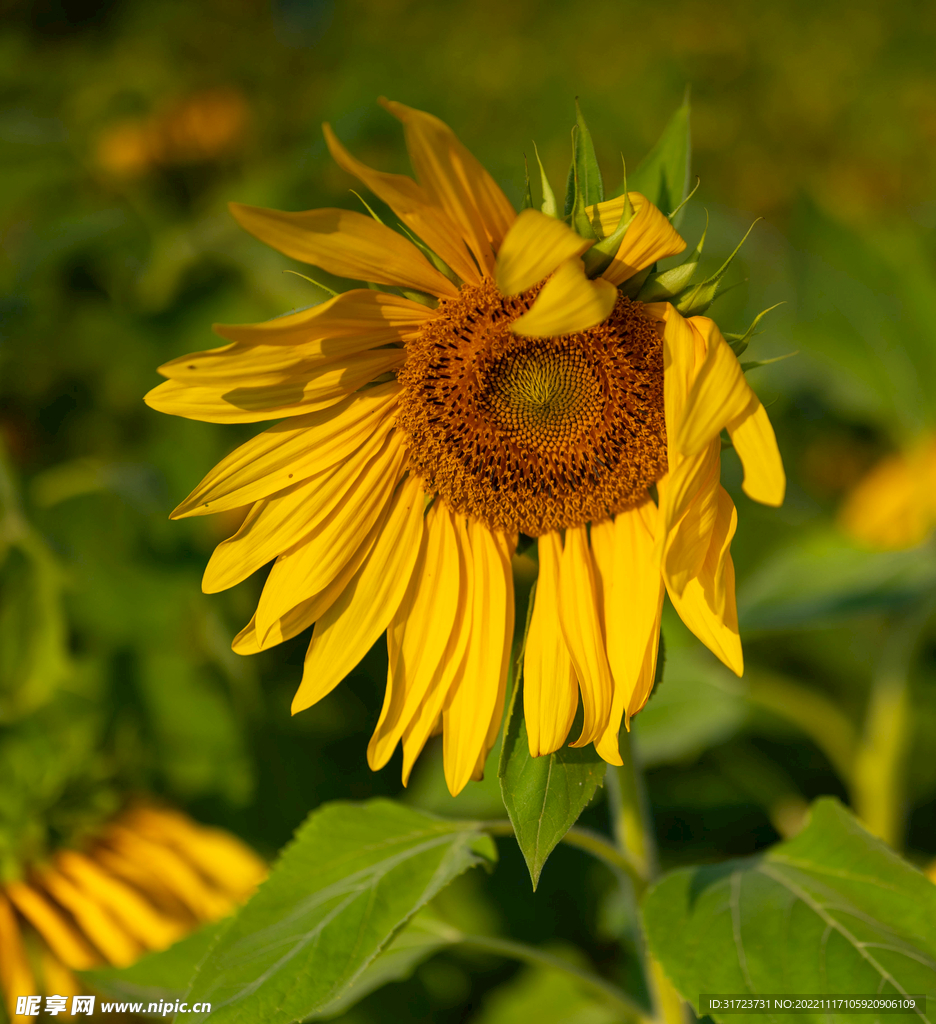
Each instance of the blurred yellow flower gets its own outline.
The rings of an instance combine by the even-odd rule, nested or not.
[[[924,541],[936,527],[936,435],[924,435],[912,446],[884,458],[862,478],[847,497],[840,514],[840,523],[845,532],[863,544],[880,549],[899,549],[912,547]]]
[[[729,547],[738,517],[719,480],[722,429],[727,429],[745,467],[744,489],[753,499],[777,506],[783,499],[784,475],[771,424],[717,325],[703,315],[685,319],[668,303],[641,304],[617,289],[641,271],[686,247],[666,217],[640,193],[629,193],[634,217],[600,277],[590,280],[582,258],[593,244],[558,219],[528,208],[517,215],[496,183],[441,120],[389,101],[386,108],[402,121],[417,179],[371,170],[351,156],[325,125],[327,143],[336,161],[390,206],[410,238],[363,214],[331,208],[294,213],[232,205],[243,227],[284,254],[336,274],[394,289],[354,289],[315,307],[260,324],[215,327],[229,346],[174,360],[159,369],[168,379],[145,399],[160,411],[211,422],[282,420],[221,462],[173,514],[179,518],[253,505],[240,531],[217,547],[203,578],[205,592],[223,591],[276,558],[253,618],[233,643],[238,653],[258,652],[315,625],[293,711],[305,709],[334,689],[386,630],[390,664],[385,702],[367,754],[372,768],[382,768],[402,741],[404,782],[430,734],[443,730],[445,776],[452,794],[479,776],[500,726],[514,627],[512,559],[521,533],[537,540],[539,576],[524,661],[524,704],[531,754],[543,755],[565,744],[581,694],[585,724],[574,745],[593,743],[604,760],[619,764],[618,731],[645,704],[653,685],[664,587],[686,624],[735,672],[743,671]],[[610,237],[626,209],[623,195],[585,211]]]
[[[201,826],[176,810],[139,804],[111,820],[87,849],[60,849],[45,863],[25,867],[21,878],[0,884],[0,988],[12,1018],[18,996],[42,992],[70,997],[84,988],[71,972],[105,965],[126,966],[146,952],[164,949],[202,923],[223,917],[247,898],[267,873],[264,863],[239,840],[222,830]]]
[[[109,127],[99,138],[96,153],[98,165],[115,175],[133,177],[155,166],[203,162],[217,158],[234,149],[242,141],[248,118],[248,108],[243,95],[232,87],[201,91],[175,102],[163,111],[145,119],[125,121]]]

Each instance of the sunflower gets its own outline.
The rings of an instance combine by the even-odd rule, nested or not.
[[[864,545],[872,548],[889,550],[913,547],[923,542],[936,528],[936,434],[924,434],[904,448],[886,457],[871,468],[859,481],[847,497],[840,513],[840,523],[844,531]]]
[[[20,878],[0,884],[0,989],[12,1019],[18,996],[41,992],[69,997],[85,989],[72,972],[106,965],[127,966],[146,952],[164,949],[202,923],[224,917],[248,897],[265,875],[265,866],[251,850],[228,833],[199,825],[176,810],[140,804],[111,819],[92,842],[81,849],[60,849],[45,862],[26,866]]]
[[[480,774],[501,722],[514,628],[513,558],[521,536],[535,541],[540,570],[525,648],[523,700],[531,754],[544,755],[564,745],[581,698],[584,725],[573,746],[593,743],[602,759],[619,765],[618,732],[646,702],[654,679],[664,588],[687,626],[739,675],[742,670],[730,545],[738,517],[719,480],[721,433],[726,428],[744,466],[744,491],[758,502],[781,503],[785,478],[771,425],[727,341],[707,316],[683,316],[671,302],[640,300],[640,285],[658,260],[680,253],[686,245],[665,215],[637,191],[583,209],[595,237],[585,238],[558,217],[528,207],[517,214],[493,179],[440,119],[392,101],[384,106],[401,121],[417,179],[372,170],[352,156],[325,125],[331,155],[394,211],[401,232],[368,215],[334,208],[291,213],[231,204],[240,225],[287,256],[377,287],[347,291],[319,305],[257,325],[215,326],[227,346],[174,360],[159,369],[168,379],[145,398],[157,410],[210,422],[281,421],[224,458],[172,515],[193,516],[250,506],[240,530],[216,548],[204,576],[206,593],[231,587],[274,559],[254,615],[232,646],[242,655],[264,650],[315,624],[293,712],[307,708],[331,692],[385,631],[390,655],[386,696],[367,756],[376,771],[402,743],[404,784],[429,735],[443,731],[445,781],[454,795]]]

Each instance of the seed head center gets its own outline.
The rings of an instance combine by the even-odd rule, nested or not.
[[[532,338],[511,334],[509,324],[531,307],[539,287],[517,297],[502,297],[490,280],[476,286],[463,286],[457,298],[442,300],[436,314],[407,345],[407,360],[398,378],[402,386],[398,424],[407,437],[412,467],[449,507],[495,528],[537,536],[550,530],[602,519],[644,500],[648,489],[666,470],[662,351],[659,333],[641,305],[621,296],[605,322],[580,333],[550,338]]]

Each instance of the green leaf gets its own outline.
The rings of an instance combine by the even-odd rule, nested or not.
[[[555,217],[559,217],[558,205],[552,188],[550,184],[541,160],[535,142],[533,144],[540,175],[542,198],[541,211],[548,216]]]
[[[316,810],[299,830],[268,879],[223,934],[203,964],[185,998],[212,1003],[212,1023],[287,1024],[322,1011],[345,995],[394,935],[437,892],[469,867],[496,860],[494,842],[471,823],[446,821],[387,800],[379,799],[362,804],[335,802]],[[188,1015],[193,1022],[206,1017]]]
[[[512,698],[498,773],[504,802],[535,889],[548,856],[587,806],[604,777],[606,765],[591,746],[576,749],[566,746],[552,754],[536,758],[530,756],[520,694],[522,688],[518,685]]]
[[[380,955],[373,960],[350,988],[320,1010],[310,1015],[307,1020],[327,1020],[340,1016],[356,1003],[385,984],[408,979],[419,965],[443,948],[451,945],[461,939],[461,933],[449,927],[428,912],[423,911],[414,918],[397,936]]]
[[[695,1003],[700,993],[897,994],[936,994],[936,886],[867,831],[832,797],[815,802],[807,828],[793,840],[780,844],[765,855],[714,865],[680,869],[663,878],[646,896],[644,915],[650,949],[683,997]],[[711,1010],[714,1019],[734,1024],[765,1019],[753,1014],[722,1015]],[[836,1022],[867,1022],[867,1015],[836,1011]],[[804,1024],[828,1020],[823,1013],[797,1015]]]
[[[172,1002],[182,998],[198,966],[219,934],[231,922],[227,919],[204,926],[164,951],[148,954],[127,968],[104,968],[80,972],[80,976],[91,989],[110,999],[146,1003],[163,1001]]]
[[[676,210],[688,193],[690,178],[691,147],[690,140],[690,107],[687,93],[686,99],[673,115],[654,147],[630,176],[628,188],[644,195],[665,213],[669,214]],[[682,211],[674,219],[674,224],[678,225]]]

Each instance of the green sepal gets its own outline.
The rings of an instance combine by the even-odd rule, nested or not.
[[[525,178],[524,185],[524,193],[521,210],[529,209],[533,207],[533,201],[531,191],[531,184],[528,160],[524,153]]]
[[[662,272],[651,274],[638,295],[639,301],[646,302],[669,301],[689,285],[698,266],[709,226],[708,214],[706,210],[706,226],[696,247],[682,264]]]
[[[566,215],[571,215],[571,227],[584,238],[599,238],[599,228],[589,220],[587,208],[604,200],[604,189],[592,139],[576,98],[576,124],[572,130],[573,148],[573,157],[569,180],[567,182]]]
[[[534,141],[534,150],[540,173],[542,197],[541,211],[546,215],[551,217],[558,218],[559,214],[558,207],[554,192],[550,184]]]
[[[677,214],[689,190],[691,151],[689,119],[690,111],[688,89],[683,104],[676,110],[656,144],[633,173],[630,189],[641,193],[663,212],[669,213],[678,224]],[[622,190],[618,190],[615,195],[620,195]]]
[[[631,299],[636,299],[644,284],[654,270],[656,264],[652,264],[637,273],[619,285],[618,289],[622,294]]]
[[[784,303],[780,302],[760,312],[755,318],[752,323],[744,334],[726,333],[723,335],[736,356],[740,356],[747,348],[751,337],[756,333],[755,329],[762,318],[771,311]],[[743,364],[742,368],[754,368],[755,365],[764,365],[761,363],[755,364]],[[769,360],[767,362],[777,361],[775,360]]]
[[[582,256],[587,275],[594,278],[600,275],[610,264],[618,250],[625,234],[636,214],[626,189],[626,165],[624,165],[625,201],[620,219],[613,233],[602,239]],[[622,155],[622,166],[624,161]]]
[[[379,224],[384,225],[384,222],[358,192],[351,188],[351,193],[356,196],[374,220]]]
[[[326,293],[333,298],[340,293],[305,274],[289,269],[285,269],[282,273],[288,273],[300,277]]]
[[[792,357],[799,354],[798,350],[765,360],[743,362],[739,364],[743,372],[747,372],[750,370],[775,363]]]
[[[756,224],[762,218],[758,218],[750,227],[737,246],[717,271],[708,278],[684,294],[674,303],[675,307],[682,315],[687,317],[700,314],[709,308],[719,292],[722,280],[730,265]]]
[[[439,271],[458,287],[463,283],[456,273],[432,250],[404,225],[400,224],[399,228],[427,258],[432,264]]]

